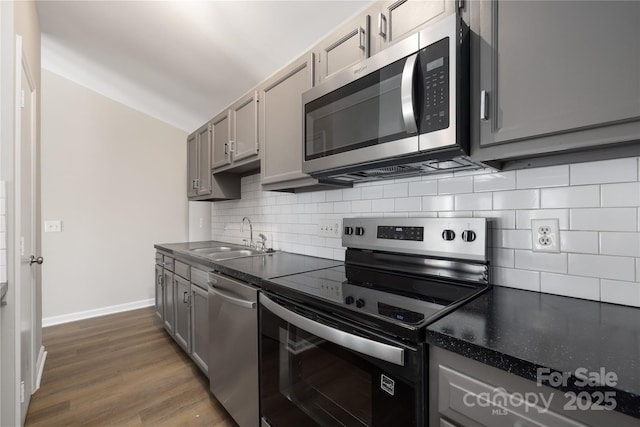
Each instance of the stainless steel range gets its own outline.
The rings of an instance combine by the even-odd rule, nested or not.
[[[263,426],[281,427],[298,426],[424,426],[427,421],[426,345],[424,339],[426,326],[489,288],[489,261],[487,255],[487,221],[483,218],[345,218],[342,241],[347,248],[345,263],[341,266],[281,277],[263,283],[263,291],[260,295],[261,411]]]

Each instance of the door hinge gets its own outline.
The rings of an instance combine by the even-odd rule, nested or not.
[[[22,88],[21,90],[21,108],[24,108],[25,106],[25,92]]]

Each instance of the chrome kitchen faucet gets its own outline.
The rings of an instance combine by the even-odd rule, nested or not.
[[[253,247],[253,231],[251,222],[249,218],[247,217],[243,217],[241,224],[241,230],[239,231],[243,232],[244,230],[244,226],[245,220],[249,223],[250,231],[250,236],[249,247]],[[244,239],[244,242],[246,242],[246,239]]]

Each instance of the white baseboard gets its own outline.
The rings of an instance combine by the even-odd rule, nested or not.
[[[151,299],[143,300],[117,305],[111,306],[90,310],[43,318],[42,325],[44,327],[62,324],[79,320],[102,316],[151,306],[155,305],[155,301],[152,297]]]

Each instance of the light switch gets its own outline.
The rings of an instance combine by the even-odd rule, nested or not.
[[[61,220],[50,220],[44,222],[44,232],[61,232]]]

